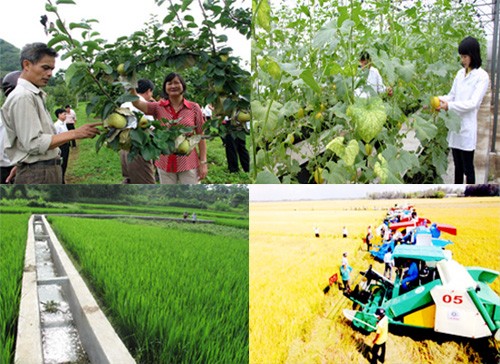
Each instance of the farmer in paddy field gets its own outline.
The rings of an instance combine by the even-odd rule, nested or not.
[[[6,130],[5,152],[11,161],[17,167],[15,184],[63,184],[61,162],[59,146],[64,144],[73,139],[92,138],[100,132],[96,127],[102,123],[87,124],[77,129],[61,133],[56,135],[51,116],[45,105],[46,93],[41,89],[48,84],[55,66],[56,51],[42,43],[27,44],[22,50],[20,59],[22,71],[17,83],[17,87],[8,96],[1,111]]]

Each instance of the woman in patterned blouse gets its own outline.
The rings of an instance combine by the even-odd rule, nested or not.
[[[196,103],[189,101],[184,98],[184,94],[186,90],[186,84],[181,75],[174,73],[170,73],[166,77],[163,83],[163,90],[167,99],[156,102],[146,102],[139,100],[134,101],[133,105],[147,115],[152,115],[156,120],[160,120],[164,118],[168,120],[179,120],[179,123],[186,126],[192,127],[195,134],[203,134],[203,128],[204,118],[200,106]],[[207,156],[206,143],[203,138],[198,145],[198,152],[195,148],[191,153],[186,156],[177,155],[173,154],[169,155],[161,155],[159,159],[155,162],[159,175],[161,184],[196,184],[207,175]],[[135,95],[135,89],[131,89],[131,93]]]

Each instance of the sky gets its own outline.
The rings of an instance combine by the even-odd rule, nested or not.
[[[315,200],[338,199],[363,199],[370,193],[390,191],[412,192],[423,191],[440,187],[450,187],[454,189],[465,188],[460,186],[451,185],[375,185],[371,184],[365,185],[336,185],[332,184],[314,185],[268,185],[262,184],[260,185],[249,185],[250,201],[274,201],[297,200]]]
[[[71,22],[79,22],[83,19],[95,19],[100,20],[98,24],[93,23],[92,28],[100,32],[102,37],[112,44],[119,36],[127,36],[136,31],[143,29],[146,22],[151,19],[151,14],[157,14],[160,21],[167,13],[168,0],[159,8],[153,0],[74,0],[77,5],[59,5],[58,9],[62,18],[67,24]],[[49,22],[55,20],[55,13],[46,13],[45,9],[46,0],[2,0],[2,20],[0,24],[0,38],[21,49],[25,44],[36,42],[47,42],[51,39],[46,35],[40,22],[41,15],[45,14],[49,15]],[[234,54],[250,64],[250,41],[236,31],[228,30],[223,32],[229,37],[228,45],[234,49]],[[59,58],[56,62],[56,69],[69,67],[69,62],[62,62]],[[198,2],[194,1],[191,7],[199,12]],[[239,4],[244,3],[250,8],[250,0],[240,0]],[[76,29],[74,34],[81,34]],[[57,0],[53,0],[54,5]],[[249,69],[250,66],[244,68]]]

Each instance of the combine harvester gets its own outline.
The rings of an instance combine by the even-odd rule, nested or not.
[[[444,247],[453,243],[452,241],[443,239],[440,238],[442,232],[453,235],[457,235],[457,231],[455,227],[450,225],[431,223],[430,219],[422,218],[417,218],[419,219],[411,220],[405,219],[404,221],[390,222],[386,226],[394,235],[399,231],[403,231],[404,235],[400,239],[403,244],[409,244],[423,246],[429,246],[433,245],[439,247]],[[390,247],[393,252],[396,244],[395,238],[392,239],[383,243],[370,251],[371,255],[382,262],[384,257]],[[384,225],[387,221],[387,218],[384,223]]]
[[[425,245],[399,245],[395,248],[393,256],[398,273],[394,282],[390,281],[371,267],[360,275],[361,279],[357,282],[354,291],[343,294],[354,302],[355,310],[343,309],[344,316],[353,322],[354,327],[370,332],[374,331],[377,321],[374,313],[379,306],[384,309],[391,325],[432,329],[437,332],[472,338],[480,338],[495,335],[495,339],[500,340],[500,298],[489,286],[500,273],[486,268],[472,267],[464,267],[450,257],[452,253],[432,244]],[[402,285],[402,271],[410,262],[415,263],[420,273],[418,278],[405,289]]]

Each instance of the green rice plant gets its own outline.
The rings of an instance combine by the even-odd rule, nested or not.
[[[14,347],[19,307],[22,275],[29,215],[24,214],[20,215],[0,214],[0,229],[1,233],[0,238],[0,309],[0,363],[13,363],[14,355]]]
[[[153,225],[139,222],[71,218],[67,217],[49,217],[61,241],[75,260],[120,336],[139,363],[248,363],[248,312],[249,298],[248,241],[247,234],[241,234],[241,229],[219,226],[214,231],[202,224]],[[239,238],[235,231],[240,231]]]

